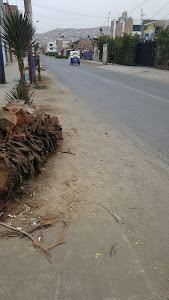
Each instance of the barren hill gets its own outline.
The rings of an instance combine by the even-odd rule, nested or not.
[[[40,42],[46,42],[51,40],[55,40],[60,38],[63,37],[63,39],[68,40],[77,40],[81,38],[84,39],[88,37],[89,36],[92,38],[98,37],[97,36],[100,31],[100,27],[95,27],[97,28],[82,28],[78,29],[74,28],[58,28],[51,31],[45,32],[47,33],[38,34],[36,35],[36,39]],[[107,27],[106,26],[101,28],[104,34],[107,34]],[[110,32],[110,28],[108,28],[108,33]]]

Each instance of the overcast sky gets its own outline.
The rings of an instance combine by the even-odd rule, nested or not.
[[[52,0],[48,1],[42,0],[32,0],[33,18],[37,28],[37,32],[40,33],[48,31],[57,28],[82,28],[102,26],[107,26],[108,22],[108,14],[110,10],[110,20],[119,17],[123,11],[128,11],[128,15],[129,15],[136,19],[141,19],[141,14],[140,10],[142,8],[146,18],[152,18],[156,19],[169,18],[169,1],[165,0],[119,0],[115,1],[111,0],[106,0],[102,1],[98,0],[90,0],[76,1],[64,0],[60,1]],[[9,4],[16,4],[22,12],[24,10],[24,0],[8,0]]]

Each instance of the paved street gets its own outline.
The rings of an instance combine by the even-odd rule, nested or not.
[[[86,65],[76,66],[70,66],[67,60],[59,60],[49,57],[43,56],[41,61],[54,76],[60,81],[66,84],[71,90],[85,101],[94,112],[97,117],[106,122],[115,126],[118,124],[118,129],[120,128],[126,134],[127,131],[135,137],[137,137],[137,144],[141,141],[147,146],[148,150],[165,163],[169,164],[169,157],[168,153],[169,145],[169,119],[168,115],[169,107],[169,86],[168,84],[136,77],[126,74],[110,72],[100,68]]]

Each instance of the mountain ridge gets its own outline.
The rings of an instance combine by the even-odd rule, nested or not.
[[[84,39],[90,36],[90,38],[96,38],[100,32],[100,28],[102,28],[102,32],[105,34],[107,34],[107,30],[109,35],[110,31],[110,27],[107,28],[107,26],[102,26],[104,27],[100,27],[82,28],[57,28],[50,31],[44,33],[36,34],[36,35],[35,39],[39,41],[40,42],[47,42],[53,40],[59,39],[61,38],[65,40],[75,40]]]

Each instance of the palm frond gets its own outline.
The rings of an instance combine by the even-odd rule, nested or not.
[[[30,50],[34,42],[31,41],[33,40],[35,33],[35,29],[32,25],[28,16],[26,15],[23,16],[21,13],[17,12],[13,13],[8,16],[6,14],[4,21],[2,25],[2,39],[10,46],[12,51],[17,57],[21,57]]]
[[[20,80],[19,82],[16,86],[12,87],[9,91],[5,92],[5,100],[11,102],[9,101],[20,100],[24,100],[24,94],[22,84]],[[28,97],[30,102],[32,103],[34,98],[34,91],[30,90],[30,88],[31,87],[27,86],[28,92]]]

